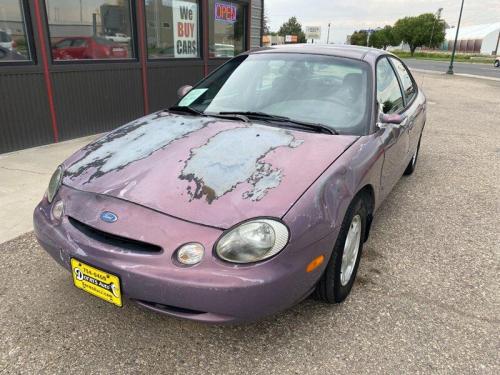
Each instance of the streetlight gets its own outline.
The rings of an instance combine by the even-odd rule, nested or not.
[[[447,74],[451,74],[450,75],[454,74],[453,69],[453,65],[455,56],[456,48],[458,37],[460,25],[462,14],[464,4],[464,0],[462,0],[461,6],[458,23],[456,32],[454,44],[451,58],[450,65],[448,69]]]
[[[443,8],[439,8],[436,14],[437,17],[436,18],[433,24],[433,26],[430,39],[429,45],[429,49],[433,48],[432,47],[432,41],[435,28],[437,22],[439,22],[441,14],[443,10]]]

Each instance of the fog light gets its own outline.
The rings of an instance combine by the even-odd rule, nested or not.
[[[202,260],[204,253],[204,248],[202,244],[196,243],[189,243],[182,246],[177,252],[177,260],[181,263],[187,265],[193,265],[198,263]]]
[[[55,202],[52,207],[52,214],[53,218],[57,220],[61,220],[62,217],[64,212],[64,205],[62,200],[58,200],[60,201]]]

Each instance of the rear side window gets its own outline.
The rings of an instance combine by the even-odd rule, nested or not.
[[[397,112],[404,107],[404,102],[399,83],[393,68],[386,57],[379,60],[377,67],[377,98],[380,108],[383,113],[393,113]]]
[[[66,48],[71,46],[72,42],[72,40],[71,39],[67,39],[62,41],[58,43],[57,43],[55,47],[58,48]]]
[[[12,40],[10,36],[10,35],[3,31],[0,31],[0,42],[4,43],[11,42]]]
[[[116,43],[111,40],[101,37],[94,37],[94,41],[99,44],[104,45],[116,45],[114,44]]]
[[[410,102],[416,94],[416,89],[413,81],[410,74],[403,64],[397,59],[391,58],[391,60],[395,67],[402,84],[406,100],[406,103]]]
[[[73,39],[72,47],[85,47],[86,45],[86,40],[84,39],[75,39],[74,41]]]

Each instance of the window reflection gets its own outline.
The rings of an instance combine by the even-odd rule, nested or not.
[[[31,59],[30,53],[29,42],[27,35],[22,2],[18,0],[0,0],[0,62],[26,61]]]
[[[210,0],[209,3],[209,57],[214,58],[228,58],[233,57],[245,50],[245,7],[241,4],[233,2]]]
[[[132,39],[132,32],[130,18],[130,2],[126,0],[46,0],[46,5],[53,60],[78,60],[125,59],[134,57]]]
[[[383,113],[395,113],[402,109],[404,105],[402,94],[395,72],[387,59],[383,58],[377,63],[377,98]]]
[[[416,94],[416,90],[413,84],[413,82],[408,71],[407,70],[400,61],[396,59],[391,57],[391,61],[392,61],[401,80],[405,94],[406,100],[408,102],[410,102]]]

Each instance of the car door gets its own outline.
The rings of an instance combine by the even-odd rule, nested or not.
[[[392,189],[402,175],[406,166],[404,163],[407,160],[409,151],[409,135],[404,121],[402,124],[378,124],[379,128],[380,138],[384,151],[384,161],[381,176],[381,196],[384,198]],[[383,57],[377,61],[376,69],[377,89],[377,98],[379,113],[390,114],[404,114],[405,106],[404,97],[394,68],[386,57]]]
[[[55,44],[55,45],[52,50],[54,60],[71,59],[72,57],[69,52],[70,46],[71,48],[72,40],[70,39],[64,39]]]
[[[407,117],[406,125],[409,135],[410,144],[408,157],[411,158],[417,150],[419,140],[425,121],[425,102],[421,100],[419,101],[415,100],[418,94],[417,86],[411,74],[405,65],[399,60],[393,57],[389,57],[398,75],[403,92],[405,101],[405,114]]]
[[[86,39],[81,38],[77,38],[79,39],[74,39],[71,46],[71,55],[76,59],[83,59],[87,58],[87,48],[88,48]]]

